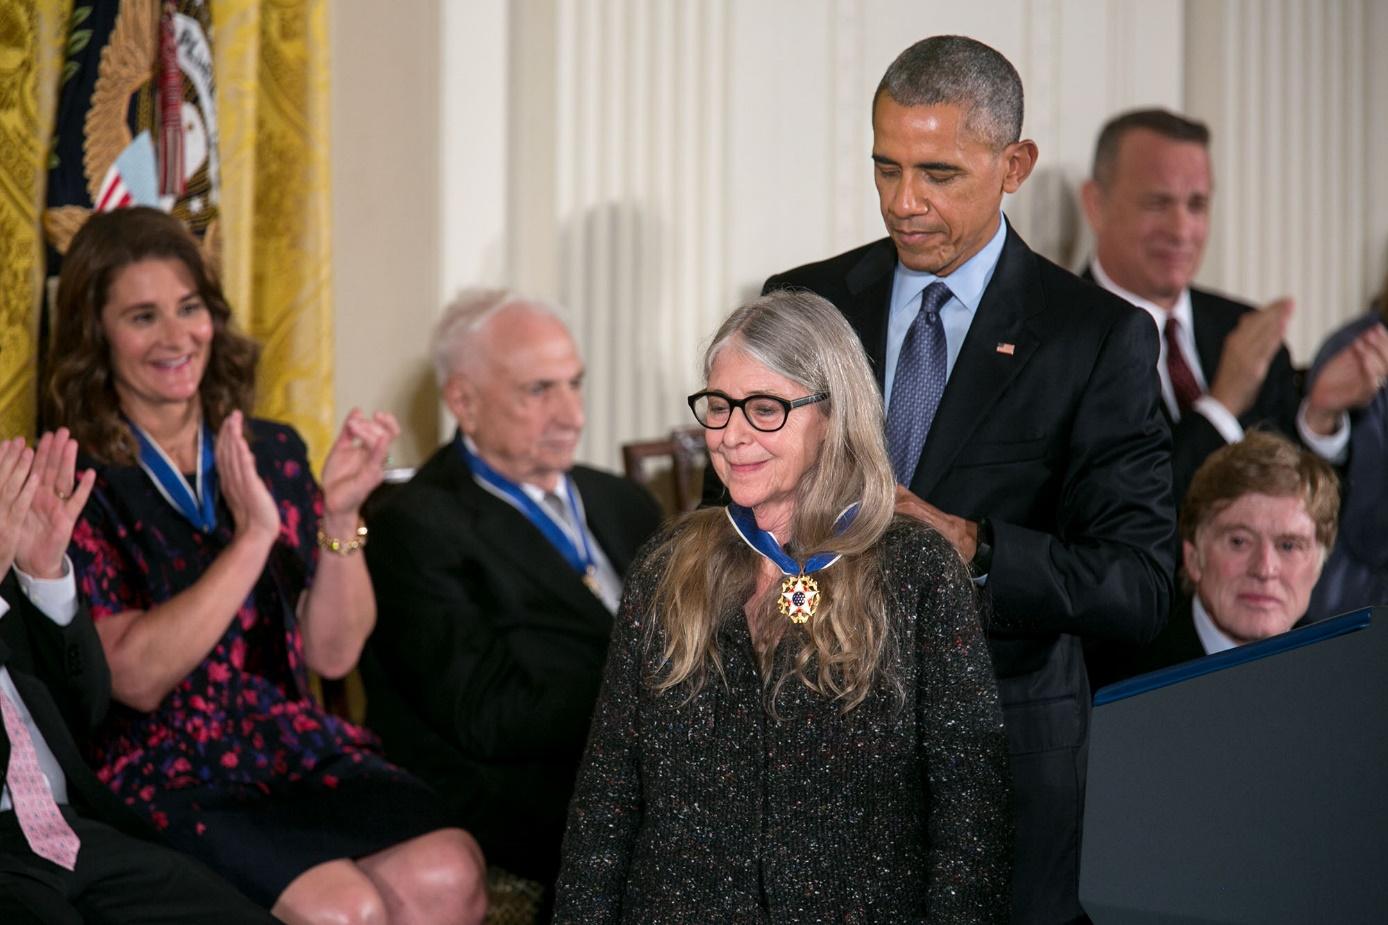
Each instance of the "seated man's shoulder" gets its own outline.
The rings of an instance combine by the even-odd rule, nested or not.
[[[1192,313],[1198,316],[1213,316],[1226,320],[1231,324],[1237,321],[1238,317],[1247,312],[1257,310],[1256,306],[1214,291],[1201,289],[1190,288]]]
[[[619,506],[619,512],[623,519],[640,526],[645,533],[653,532],[663,518],[663,512],[655,496],[645,487],[621,475],[604,470],[582,465],[577,465],[569,472],[585,500],[585,505],[591,506],[596,503]]]
[[[853,284],[850,278],[861,274],[868,278],[876,278],[894,271],[896,258],[890,239],[884,238],[822,260],[801,265],[769,277],[763,288],[763,293],[783,289],[803,288],[822,293],[823,288]]]
[[[451,442],[440,448],[405,481],[381,484],[367,504],[367,520],[371,528],[404,526],[437,520],[441,504],[446,504],[446,497],[454,491],[447,475],[446,454],[453,451]]]

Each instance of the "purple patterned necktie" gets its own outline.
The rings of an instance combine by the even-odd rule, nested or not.
[[[40,769],[35,749],[26,725],[17,707],[4,691],[0,689],[0,715],[10,743],[10,755],[5,781],[9,789],[14,811],[21,830],[35,854],[69,870],[74,869],[80,844],[78,837],[64,818]]]
[[[923,290],[919,310],[904,339],[896,365],[886,428],[888,448],[895,476],[900,484],[909,486],[934,419],[947,379],[947,344],[939,311],[953,295],[945,283],[937,280]]]
[[[1174,316],[1168,316],[1164,330],[1167,347],[1167,368],[1179,411],[1184,415],[1203,392],[1189,364],[1184,357],[1184,352],[1180,344],[1180,324]]]

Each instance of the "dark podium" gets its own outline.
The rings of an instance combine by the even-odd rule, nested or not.
[[[1164,925],[1168,923],[1388,923],[1388,605],[1346,614],[1279,636],[1103,688],[1096,696],[1091,730],[1080,886],[1081,903],[1097,925]]]

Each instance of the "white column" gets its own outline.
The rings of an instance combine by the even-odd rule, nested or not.
[[[1388,71],[1382,50],[1388,42],[1388,10],[1383,3],[1348,0],[1241,0],[1217,4],[1188,3],[1186,92],[1189,112],[1212,126],[1215,193],[1210,248],[1200,282],[1259,303],[1287,294],[1298,301],[1287,336],[1296,363],[1306,363],[1329,330],[1362,310],[1383,281],[1385,248],[1388,243],[1388,187],[1381,168],[1388,137]]]

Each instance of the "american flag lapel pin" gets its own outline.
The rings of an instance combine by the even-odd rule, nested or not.
[[[1015,346],[1013,343],[1005,342],[999,342],[996,346],[996,352],[1004,355],[1011,356],[1015,354]]]

